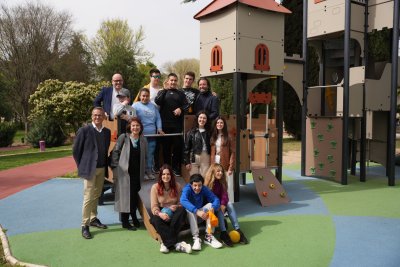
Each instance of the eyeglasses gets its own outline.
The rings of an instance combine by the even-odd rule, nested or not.
[[[100,117],[100,118],[104,116],[105,115],[92,114],[93,117]]]
[[[124,81],[122,80],[113,80],[113,82],[118,83],[118,82],[122,83]]]
[[[161,79],[161,75],[153,75],[152,77],[156,79],[159,78],[157,79]]]

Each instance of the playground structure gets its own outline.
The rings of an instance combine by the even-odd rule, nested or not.
[[[291,202],[281,184],[282,180],[283,100],[283,77],[294,88],[302,105],[302,176],[330,177],[347,185],[347,169],[351,166],[351,173],[355,174],[356,161],[360,161],[360,180],[365,182],[366,142],[367,138],[369,160],[381,163],[387,170],[390,185],[394,185],[395,116],[398,61],[396,53],[392,53],[391,62],[374,62],[368,55],[367,33],[383,27],[398,28],[399,0],[394,1],[304,0],[303,37],[303,58],[297,55],[288,56],[283,52],[284,32],[284,15],[292,13],[272,0],[215,0],[193,17],[200,21],[200,76],[227,79],[234,78],[234,115],[223,115],[227,121],[228,130],[236,139],[236,163],[234,185],[234,202],[240,201],[240,180],[244,185],[246,173],[252,173],[255,186],[262,206]],[[268,119],[268,114],[254,121],[262,127],[253,127],[252,113],[246,123],[245,114],[247,95],[252,105],[258,103],[269,104],[271,96],[251,93],[254,87],[264,80],[273,77],[277,78],[277,100],[276,119]],[[320,86],[307,86],[307,45],[315,47],[319,55],[320,71]],[[146,182],[140,197],[139,210],[152,237],[161,240],[148,220],[151,216],[149,191],[153,182]],[[258,169],[252,166],[252,159],[256,158],[253,148],[256,137],[263,137],[257,148],[257,160],[265,163],[265,168]],[[114,122],[105,122],[105,126],[112,130],[111,150],[118,134],[117,118]],[[184,116],[184,135],[191,127],[194,116]],[[189,174],[182,165],[182,177],[178,181],[183,185],[189,182]],[[398,32],[393,30],[392,51],[398,51]],[[265,129],[262,134],[256,130]],[[275,176],[270,170],[275,168]]]
[[[371,161],[377,162],[386,167],[389,185],[394,186],[395,150],[395,131],[398,65],[399,1],[381,0],[303,0],[303,56],[305,60],[303,75],[303,92],[297,95],[303,100],[302,119],[302,175],[309,175],[331,177],[346,185],[349,166],[352,175],[356,175],[356,163],[360,161],[360,181],[366,182],[366,153]],[[391,58],[389,62],[376,62],[368,53],[368,33],[383,28],[392,29]],[[318,86],[307,86],[307,45],[313,46],[319,55],[320,73]]]

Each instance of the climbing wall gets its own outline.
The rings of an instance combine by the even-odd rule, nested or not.
[[[342,145],[342,127],[343,123],[341,117],[307,117],[306,128],[306,176],[329,177],[341,182]]]

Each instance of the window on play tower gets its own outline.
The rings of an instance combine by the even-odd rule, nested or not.
[[[269,52],[268,47],[264,44],[260,44],[256,47],[255,54],[255,60],[254,69],[257,70],[263,70],[268,71],[270,70],[269,59]]]
[[[220,46],[217,45],[213,47],[211,54],[211,64],[210,71],[212,72],[221,71],[223,70],[222,59],[222,50]]]

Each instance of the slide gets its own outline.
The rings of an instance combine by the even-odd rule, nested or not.
[[[290,202],[290,199],[282,186],[271,171],[271,170],[267,168],[261,169],[252,169],[252,173],[254,182],[257,192],[257,194],[263,207],[286,203]]]

